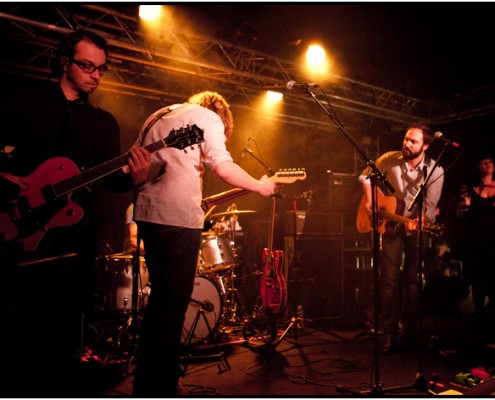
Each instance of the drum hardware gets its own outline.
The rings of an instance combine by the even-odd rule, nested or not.
[[[186,315],[182,336],[183,344],[183,354],[179,358],[180,362],[183,366],[181,374],[185,377],[189,364],[202,361],[218,361],[219,374],[231,369],[230,365],[224,352],[220,351],[216,337],[215,331],[217,322],[223,308],[220,297],[211,300],[206,298],[207,293],[212,287],[218,290],[209,278],[201,277],[196,277],[195,284],[192,295]],[[189,351],[193,343],[210,337],[216,351],[215,354],[193,356]],[[189,319],[194,313],[194,318],[189,328]]]
[[[219,321],[223,314],[223,298],[220,293],[218,285],[212,277],[208,276],[196,276],[191,297],[185,316],[181,341],[182,343],[195,344],[208,339],[216,329]],[[206,311],[204,318],[200,320],[197,314],[199,309]]]
[[[221,329],[224,333],[228,333],[232,331],[232,327],[238,326],[241,327],[247,313],[240,295],[235,285],[236,275],[233,267],[225,276],[219,276],[218,281],[221,288],[221,291],[225,308],[221,321]],[[241,314],[239,316],[239,309]]]
[[[131,311],[126,323],[119,327],[115,336],[107,341],[111,346],[105,357],[103,367],[105,367],[116,354],[127,357],[128,361],[122,375],[126,377],[137,353],[137,349],[138,341],[137,337],[138,327],[138,298],[139,292],[138,287],[141,275],[141,262],[139,245],[136,250],[132,254],[132,278],[131,307]],[[141,239],[139,229],[137,235],[137,243],[140,243]],[[146,282],[146,287],[149,290],[148,282]],[[144,286],[141,286],[141,293],[144,289]]]

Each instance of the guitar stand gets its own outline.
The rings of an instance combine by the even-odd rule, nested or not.
[[[291,329],[293,329],[293,336],[294,340],[298,341],[298,329],[302,326],[304,322],[302,316],[298,314],[299,307],[298,302],[298,296],[297,296],[299,276],[299,261],[297,255],[297,212],[297,200],[294,199],[293,204],[293,242],[293,256],[292,260],[294,276],[294,293],[293,299],[294,307],[296,307],[296,312],[292,312],[291,319],[287,327],[275,342],[272,348],[273,352],[284,339]]]
[[[200,302],[193,299],[190,301],[199,304],[198,310],[192,324],[191,329],[188,333],[184,345],[186,349],[191,347],[191,343],[195,333],[200,318],[203,319],[209,333],[208,337],[211,337],[214,347],[217,352],[216,354],[194,356],[188,353],[180,357],[180,361],[184,366],[181,372],[182,377],[185,377],[188,367],[191,363],[198,362],[218,361],[218,374],[231,370],[231,367],[224,352],[220,351],[217,341],[206,316],[201,302]]]

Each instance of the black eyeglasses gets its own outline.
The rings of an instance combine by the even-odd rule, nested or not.
[[[77,65],[84,73],[90,74],[97,70],[99,71],[100,75],[105,75],[109,70],[108,66],[105,64],[102,65],[97,67],[93,63],[89,62],[87,63],[79,61],[75,59],[71,59],[70,61]]]

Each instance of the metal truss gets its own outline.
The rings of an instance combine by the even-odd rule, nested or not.
[[[289,80],[304,81],[296,63],[234,44],[181,30],[160,29],[160,34],[154,37],[143,30],[137,18],[137,5],[112,3],[101,5],[64,3],[4,3],[0,8],[0,29],[6,49],[0,62],[0,70],[5,73],[47,80],[52,79],[50,66],[53,61],[55,48],[62,35],[78,28],[92,29],[106,38],[111,46],[111,71],[99,87],[103,90],[134,96],[164,104],[174,101],[187,99],[192,92],[206,88],[221,91],[233,107],[252,108],[261,93],[270,87],[284,88]],[[436,125],[495,113],[495,91],[493,86],[457,96],[441,104],[427,102],[333,74],[331,87],[325,89],[322,104],[367,121],[379,120],[391,125],[400,126],[421,119]],[[278,114],[272,118],[295,125],[325,130],[333,124],[316,112],[313,99],[305,93],[285,92],[285,114]]]

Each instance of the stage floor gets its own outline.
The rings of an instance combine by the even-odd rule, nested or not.
[[[387,356],[375,352],[375,335],[366,322],[341,318],[335,319],[306,320],[303,328],[284,331],[290,321],[277,321],[277,339],[270,341],[261,329],[246,329],[246,325],[230,327],[217,336],[217,346],[209,337],[190,346],[186,354],[190,354],[181,383],[188,396],[258,397],[281,396],[340,396],[355,395],[420,396],[454,390],[461,394],[486,388],[484,394],[491,394],[495,389],[490,388],[491,382],[484,382],[472,389],[456,384],[456,376],[478,367],[488,369],[494,366],[495,350],[490,344],[476,339],[473,329],[473,315],[456,315],[423,316],[423,338],[421,351],[414,345],[395,355]],[[42,377],[25,375],[15,387],[14,393],[5,393],[17,397],[79,397],[130,396],[132,392],[132,335],[129,341],[124,333],[118,344],[116,334],[123,332],[119,321],[105,321],[106,327],[96,324],[90,328],[106,335],[105,344],[86,345],[82,355],[70,369],[54,373],[43,371]]]

